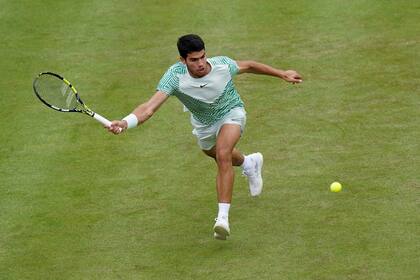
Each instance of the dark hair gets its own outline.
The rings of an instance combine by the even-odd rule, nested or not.
[[[178,39],[177,45],[180,56],[186,59],[188,54],[189,53],[203,50],[205,47],[204,41],[197,35],[193,34],[189,34],[183,36]]]

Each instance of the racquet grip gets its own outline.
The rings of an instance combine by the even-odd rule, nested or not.
[[[110,121],[107,119],[96,113],[93,116],[94,120],[95,119],[104,125],[104,126],[109,127],[111,126],[111,121]]]
[[[111,121],[110,121],[102,116],[96,113],[93,116],[93,118],[104,125],[104,126],[109,127],[111,126]],[[119,129],[120,133],[122,129],[120,127]]]

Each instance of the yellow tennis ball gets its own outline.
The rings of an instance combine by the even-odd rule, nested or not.
[[[330,186],[330,190],[333,192],[340,192],[342,189],[342,185],[338,182],[333,182]]]

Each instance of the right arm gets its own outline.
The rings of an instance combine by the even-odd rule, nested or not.
[[[159,108],[168,98],[170,96],[161,91],[157,91],[148,101],[136,107],[132,113],[135,115],[138,121],[138,124],[141,124],[148,120]],[[107,129],[111,132],[115,134],[119,134],[123,131],[127,129],[127,121],[123,120],[117,120],[112,122],[111,126]]]

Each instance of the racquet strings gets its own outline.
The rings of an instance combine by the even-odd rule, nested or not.
[[[38,77],[34,85],[37,92],[42,99],[49,104],[62,109],[71,110],[75,109],[78,105],[77,98],[70,85],[66,84],[64,81],[59,78],[48,74],[44,74]]]

